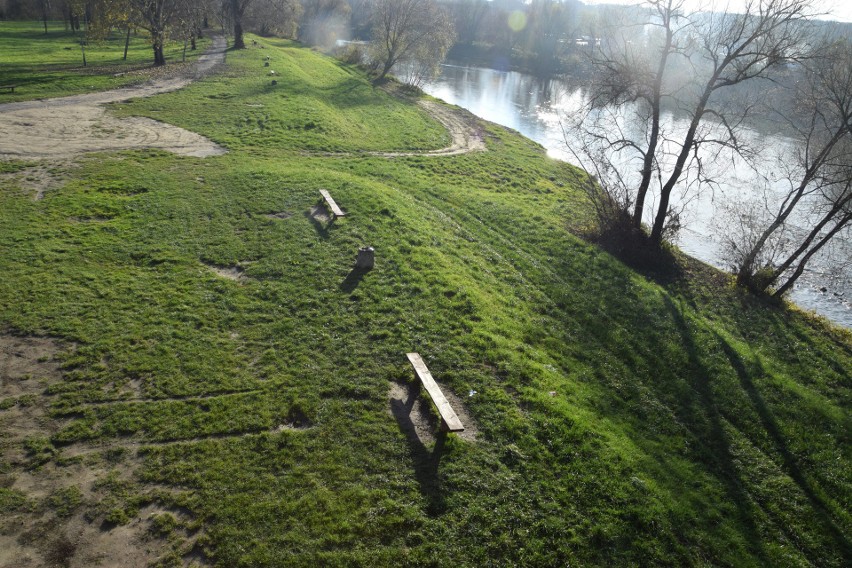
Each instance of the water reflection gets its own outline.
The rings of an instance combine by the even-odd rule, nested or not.
[[[513,129],[544,146],[550,156],[579,165],[573,155],[566,149],[565,136],[560,121],[560,114],[579,108],[585,98],[582,85],[556,79],[541,80],[523,73],[445,64],[440,77],[424,86],[424,92],[467,109],[480,117]],[[723,268],[719,244],[712,238],[716,230],[712,219],[719,213],[718,203],[755,184],[748,178],[755,175],[745,169],[735,158],[726,164],[726,180],[713,192],[706,192],[688,206],[685,218],[689,228],[681,231],[678,243],[682,250],[701,260]],[[792,300],[806,309],[813,310],[846,327],[852,327],[852,266],[828,266],[815,263],[802,277],[791,294]],[[781,147],[789,143],[781,137],[758,135],[765,147]],[[673,125],[677,127],[677,121],[671,119]]]

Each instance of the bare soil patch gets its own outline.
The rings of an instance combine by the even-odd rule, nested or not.
[[[442,149],[423,153],[427,155],[440,156],[448,156],[480,151],[484,151],[486,147],[481,127],[478,124],[475,116],[461,109],[455,109],[434,101],[422,100],[418,103],[437,120],[443,124],[452,137],[451,145]]]
[[[86,567],[105,566],[145,567],[154,563],[173,547],[178,547],[177,554],[184,554],[193,548],[192,536],[179,531],[167,537],[152,530],[154,515],[164,512],[175,515],[174,511],[151,504],[145,507],[127,523],[116,526],[105,524],[103,503],[111,490],[101,482],[110,475],[118,476],[132,487],[132,491],[150,495],[150,503],[157,503],[156,493],[133,480],[140,461],[135,451],[113,451],[121,445],[109,444],[84,455],[75,456],[50,444],[50,437],[66,423],[51,417],[49,411],[51,397],[46,392],[50,385],[63,380],[60,354],[74,347],[50,338],[0,334],[0,466],[0,486],[10,492],[13,500],[0,517],[0,567]]]
[[[248,279],[244,274],[244,269],[240,266],[224,266],[206,265],[210,270],[220,277],[239,282],[245,281]]]
[[[21,394],[40,392],[49,382],[60,380],[59,363],[56,359],[56,355],[63,350],[63,346],[57,341],[49,338],[0,334],[0,397],[15,396]]]
[[[16,172],[0,174],[0,184],[16,185],[31,195],[33,199],[37,201],[42,199],[46,193],[59,187],[63,184],[65,178],[61,171],[70,166],[70,164],[60,162],[56,163],[35,165]]]
[[[440,420],[432,409],[428,395],[423,393],[419,383],[402,384],[393,382],[390,389],[390,411],[410,441],[418,443],[425,447],[433,445],[436,441],[436,435],[440,427]],[[454,409],[466,429],[455,434],[468,442],[475,442],[478,434],[478,430],[475,423],[465,407],[462,400],[445,386],[441,386],[442,391]]]
[[[309,216],[318,222],[323,223],[327,223],[331,221],[330,213],[324,205],[315,205],[310,208],[309,212]]]
[[[22,464],[26,459],[23,442],[30,438],[50,436],[63,426],[60,422],[49,417],[44,392],[52,384],[61,380],[60,364],[56,356],[64,349],[60,343],[50,338],[16,336],[0,334],[0,460],[11,465]]]
[[[44,568],[56,566],[83,567],[111,567],[115,566],[148,567],[173,549],[180,555],[192,550],[197,536],[182,528],[193,523],[189,511],[158,504],[157,490],[137,485],[132,481],[139,460],[135,453],[127,453],[118,463],[107,463],[101,455],[92,454],[83,459],[62,465],[51,462],[36,469],[15,471],[5,477],[3,485],[26,498],[27,505],[0,517],[0,567],[22,566]],[[109,489],[103,486],[103,479],[116,475],[134,485],[133,491],[144,492],[150,502],[139,510],[128,522],[116,525],[105,522],[103,505],[109,498]],[[165,532],[155,523],[159,515],[170,515],[176,522],[176,527]],[[77,502],[63,508],[62,495],[77,495]]]
[[[157,148],[188,156],[204,157],[225,154],[226,150],[207,139],[190,131],[146,118],[135,117],[119,119],[109,115],[103,105],[177,90],[189,84],[195,77],[207,73],[224,60],[225,40],[218,36],[206,54],[200,58],[194,69],[180,77],[160,78],[140,86],[40,101],[30,101],[0,105],[0,129],[5,134],[0,140],[0,157],[19,159],[43,159],[70,158],[86,152],[111,151],[126,149]]]

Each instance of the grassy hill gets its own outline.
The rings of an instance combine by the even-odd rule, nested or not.
[[[32,163],[0,161],[0,356],[6,359],[0,401],[0,546],[46,563],[69,556],[96,566],[96,551],[125,540],[133,558],[163,565],[270,566],[576,566],[599,565],[844,566],[852,555],[852,457],[850,453],[850,335],[797,312],[778,309],[735,289],[725,276],[686,258],[665,274],[640,273],[571,233],[590,219],[574,167],[547,158],[541,147],[505,129],[483,123],[488,151],[450,157],[417,156],[389,158],[363,153],[436,149],[449,143],[445,131],[415,104],[373,88],[358,71],[294,44],[259,39],[258,47],[228,54],[226,69],[181,91],[116,106],[116,114],[148,116],[198,132],[229,148],[229,155],[200,159],[147,150],[92,155],[50,167],[55,186],[34,201]],[[468,420],[469,433],[436,438],[434,417],[410,410],[414,378],[404,354],[417,350]],[[319,189],[328,188],[348,215],[332,222],[317,213]],[[351,270],[359,246],[376,247],[376,268],[365,274]]]
[[[162,74],[185,68],[199,56],[210,41],[205,38],[197,40],[197,50],[184,49],[183,41],[168,41],[164,47],[164,55],[172,64],[165,68],[152,68],[153,54],[150,42],[144,31],[132,34],[128,40],[121,30],[115,30],[101,38],[87,38],[83,33],[66,30],[60,21],[49,22],[47,35],[41,22],[23,21],[1,21],[0,26],[0,85],[18,85],[14,93],[3,91],[0,95],[0,103],[62,96],[111,89],[139,83]],[[127,42],[127,57],[123,56]],[[85,67],[83,60],[84,50],[86,59]]]

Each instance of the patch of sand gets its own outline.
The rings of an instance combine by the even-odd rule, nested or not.
[[[239,282],[245,281],[247,278],[244,274],[244,268],[237,266],[222,267],[222,266],[207,265],[208,268],[220,277]]]
[[[218,36],[209,51],[199,59],[192,76],[158,80],[140,86],[40,101],[29,101],[0,105],[0,157],[7,159],[48,159],[67,158],[88,152],[143,148],[157,148],[188,156],[204,157],[225,154],[226,150],[204,137],[181,128],[146,118],[135,117],[120,119],[109,115],[103,105],[173,91],[186,86],[196,77],[207,73],[224,60],[226,41]]]
[[[25,168],[20,171],[0,174],[0,183],[6,183],[17,186],[30,194],[33,200],[41,200],[47,192],[57,188],[62,185],[64,178],[63,171],[71,167],[70,163],[53,161],[49,164],[40,164]]]
[[[406,385],[394,382],[391,386],[390,394],[391,412],[410,441],[417,443],[423,446],[430,446],[436,442],[436,434],[439,430],[440,424],[437,414],[430,406],[431,402],[427,394],[421,392],[420,383],[416,382]],[[442,391],[461,421],[466,430],[454,434],[468,442],[475,442],[478,434],[478,430],[475,423],[465,407],[461,399],[446,387],[441,387]]]

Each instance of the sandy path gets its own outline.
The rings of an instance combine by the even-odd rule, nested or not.
[[[199,58],[190,76],[158,80],[138,86],[46,100],[28,101],[0,105],[0,159],[68,159],[87,152],[110,151],[126,149],[157,148],[188,156],[204,157],[225,154],[226,150],[199,134],[165,123],[142,117],[116,118],[107,113],[104,105],[173,91],[185,87],[195,79],[210,72],[225,59],[226,40],[215,36],[211,48]],[[485,144],[480,130],[473,119],[464,113],[433,101],[423,100],[418,103],[448,130],[453,140],[448,147],[431,151],[399,152],[370,152],[357,154],[383,157],[428,156],[449,156],[484,150]],[[332,156],[351,156],[351,153],[321,153]]]
[[[465,112],[454,109],[437,102],[428,100],[422,100],[418,103],[434,118],[443,124],[453,138],[450,146],[438,150],[422,152],[390,153],[382,153],[378,155],[390,157],[424,155],[435,156],[449,156],[485,150],[486,146],[480,129],[476,127],[473,118],[465,116]]]
[[[119,119],[109,115],[103,105],[173,91],[184,87],[198,77],[210,72],[213,68],[225,60],[226,40],[216,36],[209,50],[198,59],[191,76],[159,80],[133,87],[46,100],[11,103],[0,105],[0,158],[35,159],[69,158],[83,153],[138,148],[159,148],[183,155],[202,157],[225,154],[226,150],[200,135],[184,129],[150,119],[137,117]]]

